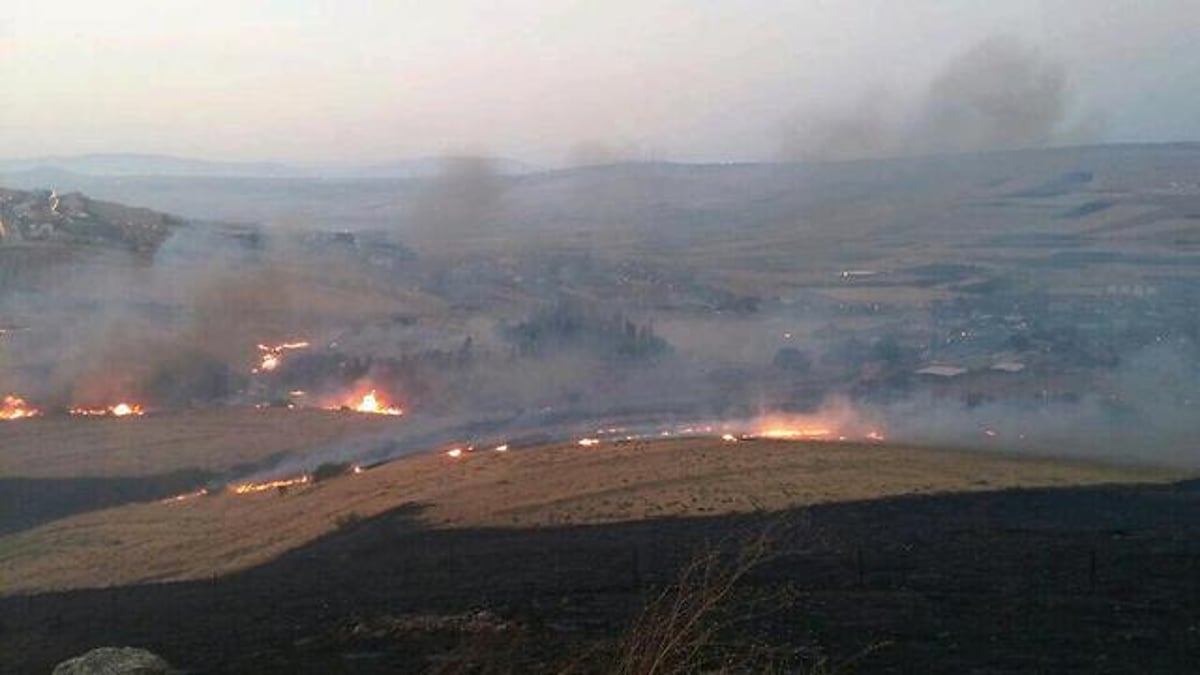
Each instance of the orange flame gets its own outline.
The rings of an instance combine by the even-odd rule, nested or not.
[[[829,438],[833,433],[830,429],[823,427],[769,427],[758,430],[755,435],[761,438],[781,440],[806,439]]]
[[[374,389],[364,395],[361,400],[354,408],[355,412],[377,414],[392,415],[396,416],[403,415],[403,411],[401,408],[389,406],[384,403],[381,403]]]
[[[748,436],[771,440],[845,441],[851,439],[864,439],[878,442],[884,439],[882,432],[871,424],[865,413],[845,400],[836,399],[829,402],[820,409],[811,414],[789,414],[779,413],[763,416],[750,423]]]
[[[191,492],[178,495],[161,500],[160,503],[168,504],[169,503],[176,503],[208,495],[208,491],[205,487],[201,489]]]
[[[401,416],[406,413],[402,408],[392,405],[373,388],[359,398],[352,396],[343,403],[332,405],[326,405],[324,409],[333,410],[343,410],[348,409],[357,413],[397,416]]]
[[[310,478],[307,474],[298,477],[260,482],[250,482],[237,485],[231,487],[232,492],[237,495],[255,494],[273,489],[283,488],[310,483]]]
[[[141,407],[135,404],[120,403],[110,408],[111,414],[116,417],[122,417],[132,415],[143,415],[144,412]]]
[[[307,348],[311,346],[308,341],[300,340],[299,341],[287,342],[276,345],[257,344],[257,348],[261,352],[259,366],[251,370],[255,374],[273,371],[277,369],[281,363],[283,352]]]
[[[40,411],[28,405],[24,399],[14,395],[6,395],[0,405],[0,420],[12,420],[25,419],[40,415]]]
[[[79,407],[68,409],[69,414],[77,416],[106,416],[117,417],[140,416],[145,414],[143,407],[138,404],[134,404],[121,402],[111,406],[100,408],[91,408]]]

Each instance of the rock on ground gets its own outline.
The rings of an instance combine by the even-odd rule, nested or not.
[[[102,647],[65,661],[56,666],[52,675],[167,675],[176,672],[164,659],[146,650],[128,647]]]

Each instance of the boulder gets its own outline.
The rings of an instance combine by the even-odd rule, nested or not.
[[[61,663],[53,670],[52,675],[167,675],[177,672],[162,658],[144,649],[125,647],[100,647]]]

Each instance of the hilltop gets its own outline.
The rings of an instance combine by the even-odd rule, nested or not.
[[[24,244],[70,244],[100,246],[122,249],[151,256],[171,234],[173,229],[184,225],[181,219],[147,209],[124,206],[120,204],[92,199],[78,192],[59,194],[52,190],[19,191],[0,188],[0,246],[14,246]]]
[[[1182,472],[986,453],[875,444],[703,438],[634,441],[587,446],[571,443],[498,452],[488,447],[456,453],[426,452],[323,482],[235,495],[218,479],[236,465],[244,476],[263,463],[297,467],[264,475],[289,480],[321,463],[320,452],[307,458],[303,450],[322,447],[353,432],[403,428],[405,423],[313,411],[231,411],[168,415],[93,423],[94,432],[84,435],[85,420],[36,420],[0,429],[5,434],[6,480],[29,477],[47,492],[25,504],[12,504],[10,519],[55,498],[49,491],[68,488],[73,480],[97,484],[142,479],[147,489],[130,500],[165,498],[209,486],[211,494],[144,504],[79,504],[80,513],[0,538],[0,558],[10,591],[50,590],[210,577],[261,564],[335,530],[345,520],[367,518],[410,504],[422,504],[422,522],[431,528],[533,528],[785,510],[825,503],[879,499],[888,496],[1175,480]],[[112,541],[137,541],[137,547],[109,546]],[[35,450],[48,445],[54,453]]]

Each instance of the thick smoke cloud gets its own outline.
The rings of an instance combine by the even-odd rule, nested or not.
[[[504,182],[490,159],[480,157],[453,157],[445,160],[438,174],[424,185],[413,201],[407,221],[406,232],[415,247],[426,252],[443,251],[455,245],[458,240],[485,232],[489,225],[495,224],[502,202]]]
[[[1002,38],[992,38],[979,44],[956,59],[931,83],[919,122],[924,127],[917,130],[916,145],[935,151],[954,152],[1048,145],[1055,141],[1066,112],[1067,84],[1066,72],[1062,65],[1045,60],[1033,49],[1018,42]]]
[[[149,260],[133,260],[126,251],[80,249],[72,264],[50,265],[21,289],[0,296],[0,316],[23,328],[5,337],[4,352],[5,372],[0,375],[0,388],[20,393],[53,408],[79,405],[92,407],[147,396],[163,407],[207,403],[232,395],[238,384],[234,375],[253,354],[254,342],[285,334],[303,314],[294,294],[303,267],[285,247],[251,244],[207,226],[181,226]]]
[[[993,36],[980,42],[951,61],[932,79],[915,99],[895,95],[882,88],[867,92],[845,109],[806,111],[787,127],[781,152],[786,158],[804,160],[844,160],[938,153],[969,152],[1039,147],[1085,142],[1097,136],[1100,124],[1094,113],[1074,121],[1069,74],[1065,66],[1015,38]]]

